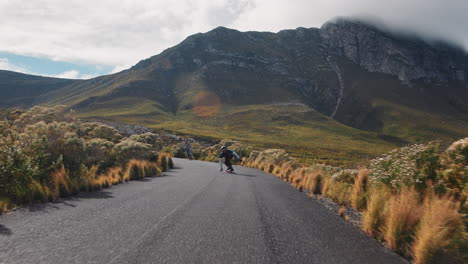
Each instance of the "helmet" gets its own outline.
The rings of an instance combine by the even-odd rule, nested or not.
[[[226,146],[222,146],[221,149],[223,150],[228,148]]]

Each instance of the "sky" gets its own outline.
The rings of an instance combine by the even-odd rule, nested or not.
[[[336,17],[362,17],[378,21],[394,29],[416,34],[429,38],[442,39],[456,43],[468,49],[468,0],[309,0],[119,0],[0,0],[0,69],[16,71],[31,74],[64,78],[75,78],[86,79],[127,69],[141,60],[153,56],[178,43],[191,34],[208,31],[218,26],[223,26],[244,31],[276,31],[301,27],[319,27],[324,23]]]

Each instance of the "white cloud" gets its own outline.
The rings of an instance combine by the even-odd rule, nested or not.
[[[27,74],[37,75],[47,77],[63,78],[70,79],[89,79],[97,76],[95,75],[85,74],[81,74],[79,71],[75,70],[71,70],[58,74],[42,74],[35,72],[29,70],[24,67],[16,65],[10,62],[8,58],[0,58],[0,70],[5,70],[19,72]]]
[[[262,0],[153,0],[125,0],[121,1],[107,0],[37,0],[33,1],[19,0],[15,1],[0,0],[0,32],[2,32],[0,50],[17,54],[44,57],[61,61],[108,65],[121,69],[129,67],[140,60],[156,54],[167,48],[176,44],[189,35],[199,32],[205,32],[217,26],[225,26],[245,30],[260,30],[275,31],[302,26],[307,27],[317,27],[335,16],[371,15],[379,18],[384,22],[395,27],[461,42],[468,48],[468,37],[466,33],[468,1],[462,0],[397,0],[391,1],[361,0],[294,0],[284,1]]]
[[[111,71],[110,73],[116,73],[124,70],[130,67],[131,65],[120,64],[120,65],[115,66]]]
[[[80,74],[79,71],[75,70],[69,70],[71,71],[66,71],[62,73],[55,75],[49,75],[49,77],[63,78],[70,79],[75,79],[79,78]]]
[[[22,67],[11,63],[8,58],[0,58],[0,70],[16,71],[17,72],[28,73],[28,71],[24,68]]]
[[[35,74],[37,75],[41,75],[41,76],[58,78],[73,79],[89,79],[95,77],[96,77],[96,75],[86,74],[81,74],[79,71],[75,70],[68,70],[70,71],[66,71],[59,74],[43,75],[45,74]]]

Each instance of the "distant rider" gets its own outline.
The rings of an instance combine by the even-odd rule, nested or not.
[[[231,150],[227,149],[226,145],[221,147],[221,152],[219,158],[219,162],[221,169],[220,171],[223,171],[222,162],[222,158],[226,159],[225,160],[225,164],[228,168],[225,170],[228,172],[233,172],[234,170],[231,163],[231,159],[234,157],[235,157],[240,160],[240,159],[239,155],[235,152]]]
[[[186,139],[184,143],[184,147],[186,151],[187,156],[190,160],[194,159],[192,158],[191,149],[191,145],[189,141],[189,139]]]

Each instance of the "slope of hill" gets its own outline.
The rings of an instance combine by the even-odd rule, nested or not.
[[[206,33],[192,35],[178,45],[140,62],[130,69],[114,74],[83,81],[70,81],[60,87],[44,84],[29,104],[64,104],[77,111],[82,119],[112,120],[142,124],[150,127],[198,136],[218,138],[229,137],[267,146],[280,146],[305,157],[336,163],[351,163],[406,143],[440,139],[448,141],[464,136],[468,130],[468,56],[463,50],[444,44],[429,44],[422,40],[395,35],[361,22],[341,19],[324,24],[321,28],[301,28],[274,33],[264,32],[241,32],[221,27]],[[18,93],[4,99],[11,105],[22,98]]]
[[[0,70],[0,106],[6,107],[19,106],[28,107],[37,104],[37,98],[42,95],[46,94],[62,87],[80,82],[80,80],[74,80],[54,78],[45,77],[29,75],[15,72]]]

